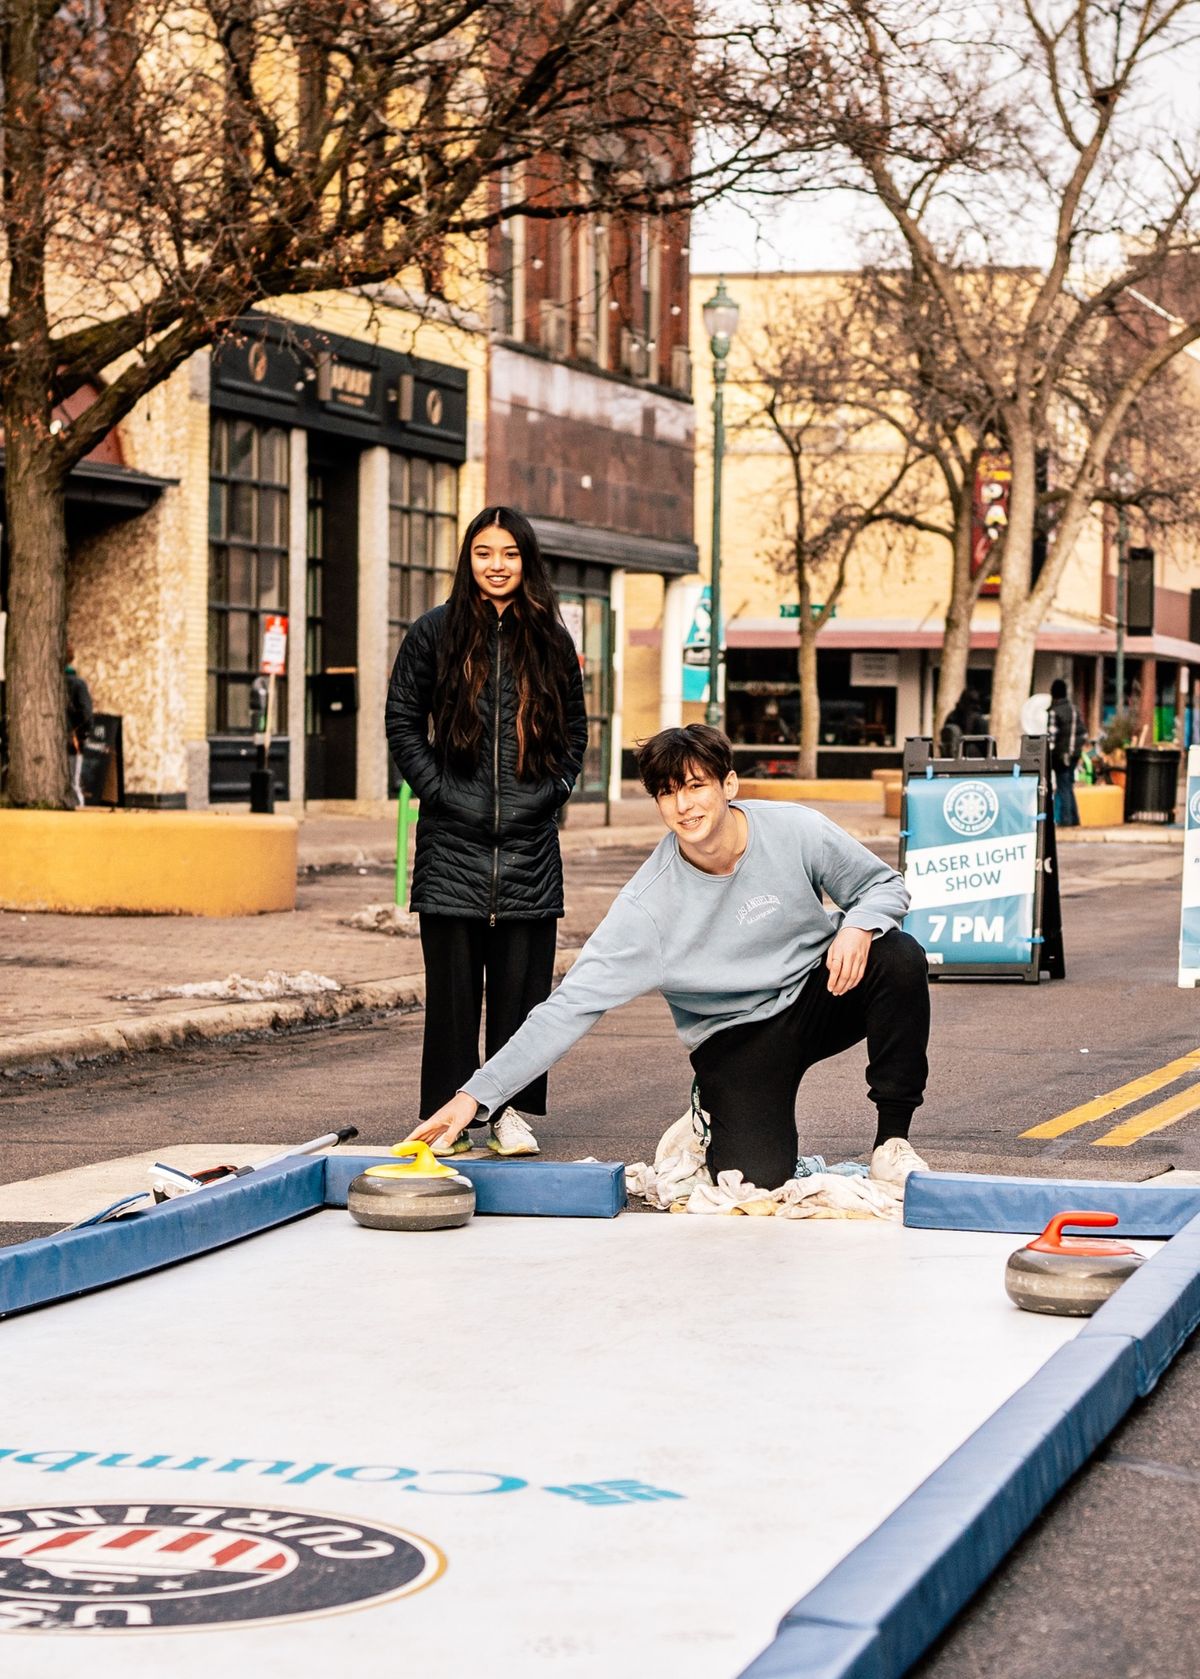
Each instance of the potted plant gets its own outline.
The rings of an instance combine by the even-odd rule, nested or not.
[[[1128,711],[1122,711],[1115,714],[1099,737],[1099,745],[1108,769],[1110,781],[1115,785],[1124,787],[1126,774],[1126,749],[1133,740],[1136,733],[1135,719]]]

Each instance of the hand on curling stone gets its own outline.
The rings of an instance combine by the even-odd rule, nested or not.
[[[427,1119],[414,1128],[404,1140],[417,1141],[447,1146],[455,1141],[475,1116],[477,1105],[475,1098],[460,1092]]]
[[[869,930],[853,927],[843,926],[835,936],[826,953],[826,961],[829,972],[828,991],[837,997],[856,987],[864,975],[873,937]]]

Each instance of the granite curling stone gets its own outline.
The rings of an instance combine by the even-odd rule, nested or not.
[[[396,1162],[369,1167],[349,1184],[347,1203],[349,1213],[355,1221],[367,1228],[397,1231],[415,1231],[465,1226],[475,1211],[475,1191],[470,1181],[452,1168],[440,1163],[426,1144],[417,1142],[396,1145],[392,1152],[405,1158]]]
[[[1005,1273],[1005,1288],[1010,1299],[1023,1310],[1062,1316],[1091,1316],[1143,1262],[1143,1257],[1130,1248],[1107,1239],[1093,1240],[1063,1236],[1063,1228],[1069,1224],[1096,1228],[1116,1226],[1119,1217],[1111,1212],[1064,1212],[1053,1217],[1040,1236],[1008,1257]]]

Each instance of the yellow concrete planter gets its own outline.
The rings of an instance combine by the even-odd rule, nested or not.
[[[1121,825],[1124,819],[1124,787],[1100,784],[1092,785],[1076,783],[1074,788],[1081,826],[1090,827]]]
[[[820,779],[806,780],[779,778],[749,779],[739,778],[740,796],[749,799],[769,799],[789,801],[843,802],[878,803],[880,782],[873,779]]]
[[[179,914],[226,917],[295,909],[298,823],[284,816],[218,815],[202,812],[122,810],[45,811],[0,810],[0,908],[8,910],[96,913]]]

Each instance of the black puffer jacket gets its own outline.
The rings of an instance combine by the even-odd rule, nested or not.
[[[491,631],[491,667],[479,697],[484,728],[478,764],[473,773],[454,772],[430,740],[432,707],[446,608],[442,605],[425,614],[409,629],[393,668],[385,710],[387,741],[401,774],[421,801],[410,907],[423,913],[503,919],[539,919],[563,915],[562,868],[555,813],[568,798],[580,770],[587,739],[587,723],[578,661],[568,633],[561,629],[569,687],[565,706],[570,741],[562,778],[517,779],[516,692],[506,647],[508,613],[498,615]]]

